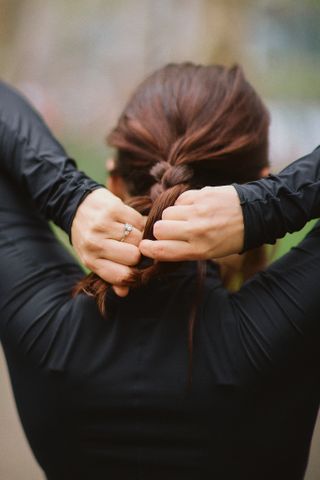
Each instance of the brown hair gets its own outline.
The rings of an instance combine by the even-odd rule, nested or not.
[[[153,224],[161,218],[164,209],[174,204],[179,195],[186,189],[246,182],[258,178],[262,168],[268,166],[268,137],[269,115],[260,98],[245,78],[240,66],[229,68],[222,66],[200,66],[189,63],[168,65],[154,73],[138,86],[121,115],[117,125],[108,137],[108,142],[117,152],[115,172],[122,177],[132,198],[129,203],[148,218],[143,238],[153,239]],[[172,265],[156,262],[143,262],[133,272],[129,285],[138,286],[147,282],[151,277],[167,268],[176,268],[176,264]],[[76,286],[76,294],[84,290],[97,298],[100,309],[104,311],[105,296],[108,285],[93,273]],[[194,315],[189,326],[189,346],[192,350]],[[199,276],[204,275],[203,263],[199,262]],[[259,265],[254,271],[263,266],[264,261],[259,254]]]

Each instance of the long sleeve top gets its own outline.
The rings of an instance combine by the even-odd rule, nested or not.
[[[76,206],[87,187],[96,188],[75,166],[27,103],[9,87],[0,85],[0,334],[7,361],[20,418],[34,454],[49,480],[92,479],[185,479],[216,478],[220,480],[278,480],[303,478],[320,397],[319,347],[320,333],[320,299],[318,288],[320,277],[320,224],[316,225],[299,246],[245,284],[237,293],[229,293],[222,287],[217,266],[210,261],[201,299],[197,304],[191,385],[188,389],[188,324],[196,290],[196,263],[184,262],[176,271],[154,279],[148,285],[131,291],[127,297],[122,299],[109,292],[106,317],[101,316],[93,298],[83,294],[71,299],[70,291],[83,274],[76,262],[56,239],[48,226],[43,214],[69,229]]]
[[[33,201],[38,211],[47,218],[52,220],[70,235],[72,221],[78,206],[86,195],[93,190],[102,186],[88,177],[76,168],[75,162],[69,158],[63,148],[53,136],[43,121],[37,113],[21,95],[11,88],[0,82],[0,120],[1,170],[14,179],[15,185]]]
[[[282,237],[288,232],[293,232],[301,229],[308,220],[320,217],[320,146],[310,154],[292,163],[277,175],[270,175],[266,178],[242,185],[234,184],[241,202],[244,218],[245,232],[244,251],[267,243],[273,244],[277,239]]]

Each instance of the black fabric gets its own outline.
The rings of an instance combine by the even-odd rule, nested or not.
[[[13,177],[16,184],[24,191],[30,195],[39,211],[47,218],[52,220],[70,235],[72,220],[78,206],[86,194],[97,188],[103,187],[75,168],[75,162],[69,158],[63,148],[52,135],[42,120],[23,97],[13,89],[0,81],[0,125],[1,167],[2,172],[6,172]]]
[[[43,166],[25,171],[24,154],[15,131],[1,136],[0,153],[1,168],[9,171],[13,182],[1,173],[0,183],[0,334],[22,423],[33,451],[49,480],[92,479],[186,479],[215,478],[221,480],[302,480],[305,469],[311,438],[319,403],[319,333],[320,228],[319,223],[302,243],[264,272],[257,275],[233,295],[221,286],[217,267],[209,261],[202,299],[198,307],[194,346],[192,387],[187,389],[188,366],[187,327],[196,287],[196,266],[193,262],[181,264],[180,269],[131,292],[123,300],[110,293],[107,299],[107,317],[102,318],[93,299],[83,294],[72,300],[70,290],[83,273],[71,256],[57,241],[30,199],[38,200],[32,189],[56,172],[55,163],[39,153]],[[57,216],[50,192],[43,192],[41,211],[48,213],[45,203],[50,202],[52,217]],[[55,158],[55,142],[48,141],[44,143],[50,158]],[[60,194],[67,199],[69,184],[59,178]],[[24,181],[28,188],[21,189],[21,178],[34,174],[34,182]],[[11,164],[7,155],[7,141],[11,147]],[[69,174],[78,176],[71,162]],[[59,218],[60,224],[68,225],[70,221]]]
[[[270,175],[266,178],[242,185],[234,184],[240,198],[244,217],[245,228],[244,251],[257,247],[265,243],[273,244],[279,238],[283,237],[286,233],[300,230],[307,221],[320,216],[320,146],[310,154],[297,160],[281,171],[279,175]]]

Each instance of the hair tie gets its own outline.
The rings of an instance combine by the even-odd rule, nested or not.
[[[167,189],[173,186],[189,182],[193,176],[193,170],[190,166],[186,165],[171,165],[167,162],[161,161],[152,166],[150,171],[150,175],[155,179],[157,183],[161,185],[163,190]]]
[[[169,163],[162,160],[154,165],[152,167],[150,170],[150,175],[159,183],[160,183],[166,171],[171,168],[171,165]]]

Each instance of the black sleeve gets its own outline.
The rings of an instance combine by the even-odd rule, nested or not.
[[[47,218],[52,220],[70,235],[72,221],[78,206],[85,196],[94,189],[102,187],[77,169],[74,161],[68,157],[65,151],[52,135],[40,117],[32,108],[15,90],[0,81],[0,171],[4,172],[10,176],[18,187],[32,198],[39,212]]]
[[[77,205],[86,193],[99,186],[76,169],[74,162],[67,157],[63,149],[52,136],[42,120],[20,96],[7,86],[0,83],[0,335],[7,357],[9,350],[32,356],[37,363],[58,362],[62,361],[76,329],[74,321],[79,318],[72,313],[80,298],[71,299],[72,288],[84,274],[76,261],[56,239],[45,220],[44,215],[68,231]]]
[[[245,228],[244,251],[251,249],[266,243],[273,243],[287,233],[299,230],[304,226],[307,221],[320,216],[320,146],[310,154],[296,161],[283,170],[276,176],[272,175],[263,179],[243,185],[234,184],[239,196],[243,211]]]
[[[294,358],[303,359],[319,350],[320,326],[320,297],[319,293],[320,275],[320,221],[300,244],[264,271],[257,274],[236,293],[228,293],[223,288],[220,300],[215,291],[208,293],[205,311],[205,319],[210,338],[212,350],[223,359],[220,365],[229,366],[240,375],[247,375],[246,380],[251,380],[253,376],[258,379],[260,374],[267,373],[287,364]],[[219,310],[221,314],[221,319],[217,318]]]
[[[42,216],[37,212],[29,198],[7,177],[0,174],[0,338],[6,351],[8,345],[16,345],[26,353],[35,354],[38,362],[45,361],[45,356],[51,352],[57,338],[61,332],[62,325],[66,324],[65,320],[66,308],[69,319],[73,301],[71,297],[72,288],[83,275],[82,271],[76,261],[57,239]]]

